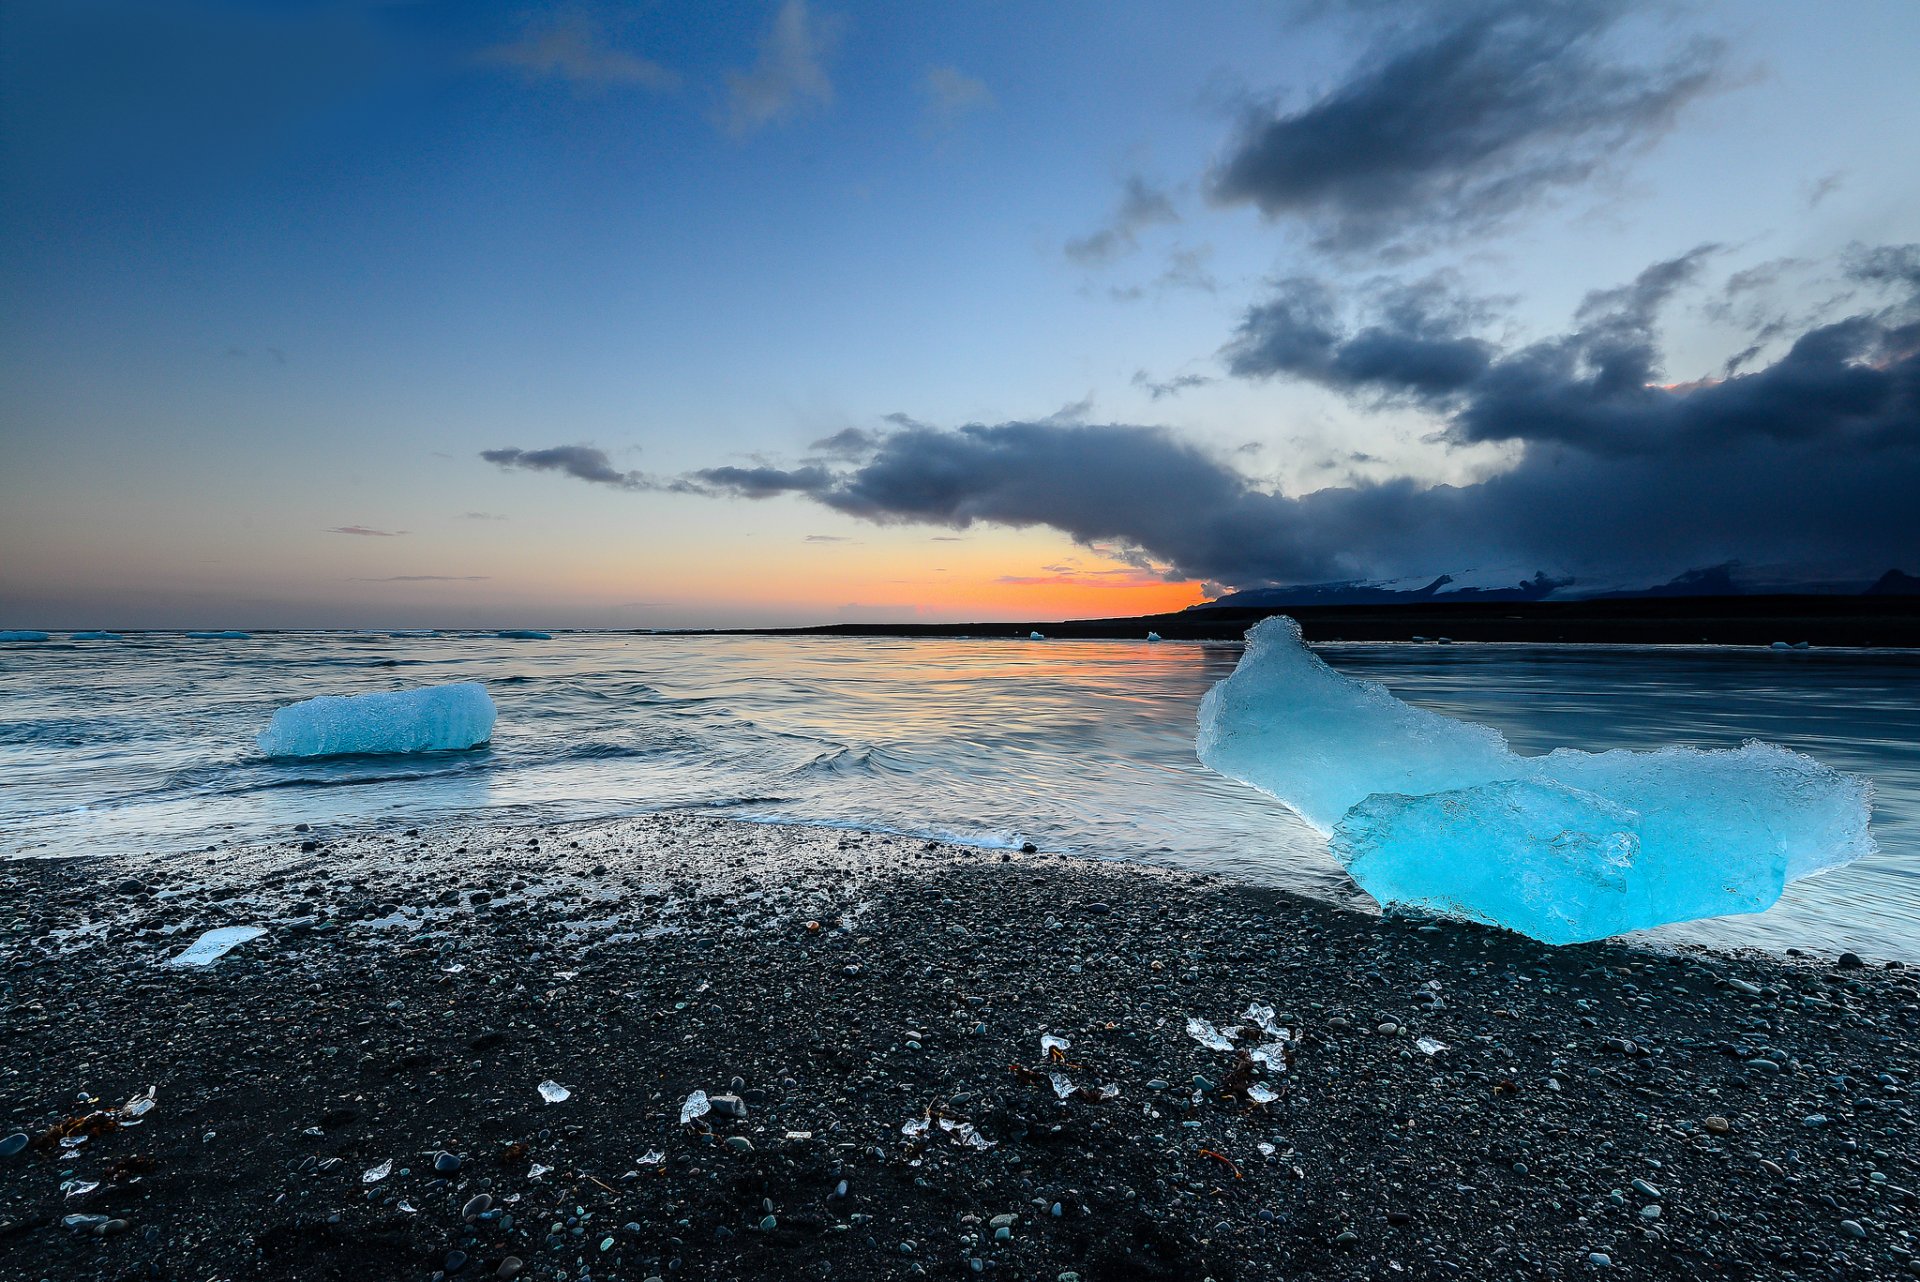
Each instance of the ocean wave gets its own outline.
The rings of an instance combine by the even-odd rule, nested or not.
[[[917,773],[925,768],[924,764],[877,745],[871,745],[863,748],[843,747],[819,755],[788,772],[795,777],[859,777],[902,776]]]

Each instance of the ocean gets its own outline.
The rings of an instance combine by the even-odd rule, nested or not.
[[[1240,657],[1237,644],[558,633],[546,641],[467,633],[422,635],[310,631],[215,639],[151,632],[119,640],[0,643],[0,854],[33,856],[180,851],[289,839],[301,822],[319,832],[457,821],[531,822],[686,809],[757,821],[841,825],[1202,870],[1364,905],[1317,835],[1276,802],[1202,767],[1192,753],[1198,700]],[[1852,949],[1867,956],[1920,961],[1920,653],[1513,645],[1329,644],[1314,648],[1341,671],[1378,680],[1408,701],[1497,726],[1520,752],[1775,741],[1874,782],[1876,855],[1835,873],[1795,884],[1770,912],[1663,928],[1655,939],[1767,948]],[[264,760],[253,744],[275,707],[298,699],[458,681],[483,681],[500,709],[492,746],[468,752],[296,762]]]

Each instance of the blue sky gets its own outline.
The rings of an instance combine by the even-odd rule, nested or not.
[[[13,3],[0,13],[0,181],[0,625],[659,625],[1134,612],[1229,587],[1331,574],[1413,574],[1494,565],[1580,574],[1679,572],[1700,557],[1881,565],[1910,530],[1891,515],[1833,529],[1822,514],[1860,484],[1849,472],[1806,490],[1806,529],[1791,539],[1748,528],[1737,511],[1603,560],[1596,552],[1656,491],[1617,475],[1621,450],[1486,424],[1549,343],[1580,333],[1582,300],[1710,244],[1657,303],[1658,385],[1726,378],[1691,401],[1750,402],[1800,333],[1855,316],[1879,327],[1842,365],[1896,371],[1909,356],[1904,267],[1864,270],[1865,256],[1920,241],[1920,107],[1910,89],[1920,10],[1906,3],[1544,7],[1546,19],[1503,5],[764,5],[192,4]],[[1314,187],[1269,163],[1252,194],[1228,192],[1223,177],[1264,122],[1295,156],[1380,95],[1415,94],[1423,54],[1476,40],[1475,77],[1562,77],[1537,114],[1477,151],[1465,132]],[[1397,289],[1432,284],[1458,333],[1507,379],[1431,390],[1347,374],[1339,356],[1275,356],[1276,299],[1293,325],[1309,280],[1326,287],[1348,335],[1381,330]],[[1563,543],[1531,529],[1519,499],[1427,537],[1436,482],[1468,488],[1569,448],[1594,461],[1596,529]],[[1845,450],[1884,449],[1901,477],[1914,449],[1912,412],[1890,391],[1879,419],[1849,418]],[[970,471],[940,504],[883,485],[938,453],[947,468],[1020,471],[1017,497]],[[481,459],[481,450],[599,449],[622,483]],[[1226,534],[1145,509],[1203,504],[1257,526],[1263,560],[1215,555]],[[1196,456],[1204,500],[1129,480],[1179,469],[1150,450]],[[867,450],[801,476],[814,443],[851,427]],[[1805,463],[1755,455],[1754,487]],[[744,490],[724,468],[779,470],[778,482]],[[1659,101],[1607,100],[1621,72]],[[1422,512],[1376,510],[1407,489],[1430,495]],[[1070,492],[1081,474],[1114,477],[1111,491]],[[966,424],[1035,431],[955,437]]]

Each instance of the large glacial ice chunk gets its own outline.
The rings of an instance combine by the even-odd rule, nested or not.
[[[1872,851],[1869,784],[1779,746],[1752,741],[1732,751],[1671,747],[1649,752],[1559,750],[1533,758],[1514,753],[1495,730],[1403,704],[1378,684],[1341,676],[1308,651],[1293,620],[1278,616],[1255,627],[1239,668],[1202,701],[1198,752],[1207,765],[1273,795],[1331,837],[1331,849],[1357,883],[1381,903],[1496,924],[1553,943],[1579,942],[1655,925],[1768,908],[1788,882],[1842,865]]]
[[[1262,621],[1247,636],[1247,649],[1236,671],[1209,691],[1201,705],[1197,755],[1209,768],[1251,785],[1285,803],[1323,833],[1330,833],[1347,811],[1374,792],[1420,795],[1463,787],[1511,775],[1514,757],[1499,731],[1406,704],[1377,683],[1342,676],[1305,647],[1297,623],[1282,615]]]
[[[495,705],[481,684],[470,682],[349,696],[322,696],[278,709],[257,741],[261,751],[269,757],[319,757],[358,754],[386,754],[465,749],[489,742],[496,719]]]

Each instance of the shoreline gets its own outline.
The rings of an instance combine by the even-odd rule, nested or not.
[[[0,1253],[29,1277],[428,1277],[493,1278],[511,1255],[529,1278],[998,1277],[1012,1278],[1586,1277],[1609,1265],[1622,1276],[1913,1277],[1920,1137],[1909,1093],[1920,1067],[1920,969],[1609,943],[1554,949],[1480,927],[1379,918],[1274,889],[1123,863],[972,848],[916,838],[671,814],[563,824],[292,835],[270,846],[172,856],[10,860],[0,866],[0,946],[8,1014],[0,1136],[27,1133],[35,1146],[0,1160]],[[1235,1065],[1270,1034],[1203,1046],[1186,1021],[1236,1024],[1251,1004],[1287,1032],[1284,1071]],[[208,929],[267,928],[204,969],[165,965]],[[695,1089],[739,1099],[700,1118],[682,1127],[681,1105]],[[51,1128],[91,1113],[90,1138],[62,1152]],[[113,1110],[152,1086],[154,1106],[137,1118]],[[1063,1063],[1048,1063],[1042,1034],[1068,1039]],[[549,1105],[543,1080],[572,1091]]]

